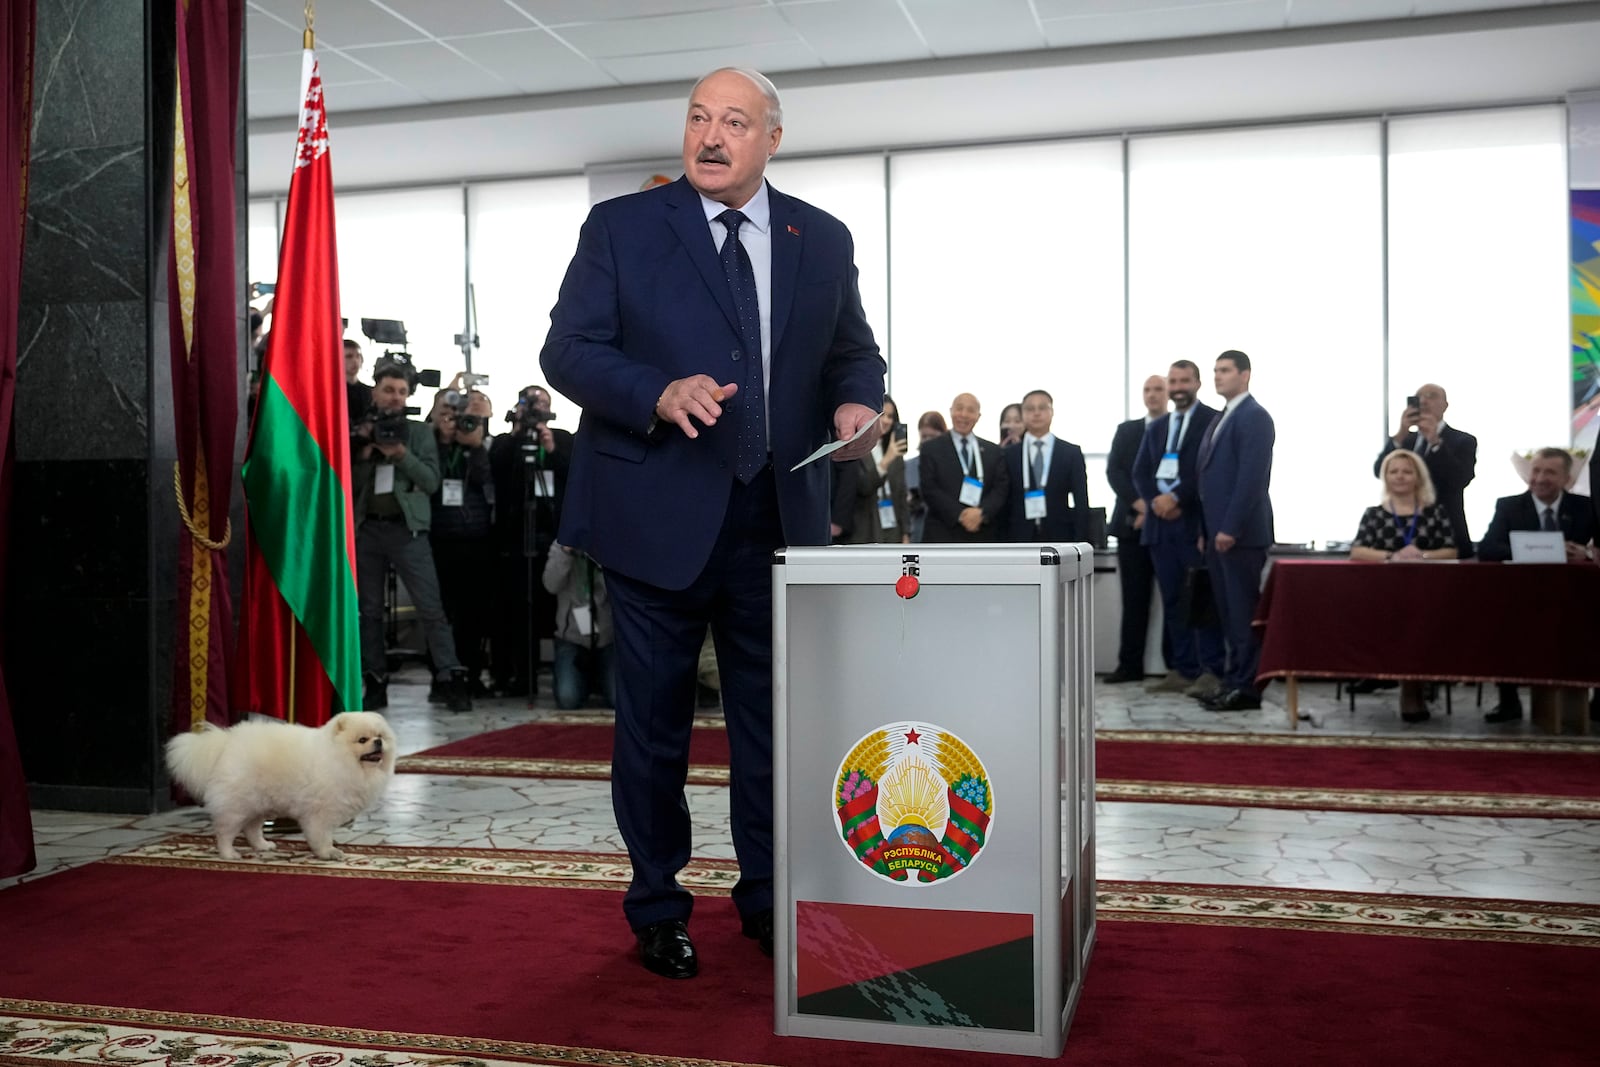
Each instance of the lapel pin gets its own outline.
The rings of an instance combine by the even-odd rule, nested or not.
[[[800,236],[800,230],[792,225],[787,225],[786,229],[791,235]]]

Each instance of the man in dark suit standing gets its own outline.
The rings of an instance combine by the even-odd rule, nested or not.
[[[1588,563],[1595,558],[1596,519],[1590,498],[1564,491],[1571,479],[1572,455],[1563,448],[1542,448],[1535,454],[1529,473],[1529,491],[1497,500],[1494,516],[1478,548],[1478,558],[1487,561],[1502,561],[1511,559],[1510,534],[1514,531],[1546,531],[1562,533],[1568,563]],[[1519,721],[1524,713],[1516,685],[1501,683],[1498,704],[1484,716],[1487,723]]]
[[[1026,394],[1021,404],[1025,430],[1018,446],[1001,450],[1009,484],[1005,523],[1006,540],[1014,542],[1085,542],[1090,536],[1089,508],[1085,459],[1081,448],[1052,434],[1053,399],[1045,390],[1034,390]]]
[[[690,94],[683,143],[683,179],[594,206],[581,231],[540,359],[550,383],[584,408],[574,447],[558,539],[600,562],[611,598],[619,685],[612,781],[615,812],[634,872],[622,906],[647,970],[675,979],[696,975],[699,961],[686,927],[694,900],[675,877],[691,856],[691,827],[684,792],[699,654],[708,625],[715,641],[731,757],[730,821],[741,877],[731,893],[745,933],[771,955],[772,945],[771,560],[781,545],[821,545],[828,541],[829,471],[821,463],[790,470],[833,435],[860,438],[832,455],[837,462],[854,462],[875,444],[886,368],[862,311],[850,232],[832,216],[767,186],[763,170],[782,139],[781,104],[769,80],[754,71],[725,68],[703,77]]]
[[[1416,452],[1427,463],[1440,503],[1450,517],[1459,558],[1473,558],[1473,544],[1467,524],[1464,503],[1464,490],[1475,478],[1477,438],[1445,423],[1444,414],[1449,405],[1445,391],[1441,386],[1429,383],[1419,388],[1413,405],[1408,403],[1401,416],[1395,433],[1387,438],[1374,465],[1374,475],[1378,477],[1384,456],[1397,448]]]
[[[1003,524],[1009,483],[1000,445],[978,438],[972,431],[982,413],[977,397],[964,392],[953,400],[950,412],[952,431],[926,444],[920,450],[919,473],[921,491],[927,510],[922,541],[929,543],[974,543],[1003,540]]]
[[[1107,461],[1107,479],[1116,495],[1108,532],[1117,538],[1117,562],[1121,601],[1121,623],[1117,668],[1103,678],[1108,685],[1142,680],[1154,573],[1148,550],[1141,542],[1141,531],[1146,518],[1146,504],[1134,485],[1132,472],[1147,426],[1168,412],[1167,379],[1153,374],[1143,384],[1143,401],[1148,412],[1143,417],[1128,420],[1118,425]],[[1169,642],[1163,641],[1164,656]]]
[[[1213,369],[1216,392],[1227,401],[1222,413],[1210,426],[1202,442],[1199,459],[1199,491],[1205,535],[1205,559],[1228,650],[1228,663],[1221,694],[1205,703],[1214,711],[1255,710],[1261,706],[1255,682],[1261,649],[1252,625],[1267,557],[1275,534],[1269,493],[1275,429],[1271,416],[1248,392],[1252,364],[1245,353],[1230,349],[1219,356]]]
[[[1146,507],[1141,539],[1149,553],[1163,600],[1164,623],[1171,647],[1168,674],[1146,688],[1153,692],[1180,692],[1199,697],[1216,694],[1226,662],[1222,637],[1215,625],[1192,626],[1183,597],[1187,574],[1203,562],[1199,542],[1201,525],[1197,462],[1202,438],[1218,412],[1198,402],[1199,368],[1189,359],[1173,362],[1166,382],[1174,411],[1153,420],[1146,430],[1134,466],[1133,481]]]

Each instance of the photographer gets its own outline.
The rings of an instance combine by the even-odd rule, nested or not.
[[[415,372],[403,356],[385,356],[375,367],[371,409],[352,429],[352,478],[354,497],[362,663],[365,686],[364,710],[378,710],[387,706],[387,658],[384,629],[385,583],[391,566],[405,584],[424,630],[439,689],[451,711],[471,710],[470,696],[440,600],[433,558],[427,540],[432,511],[428,495],[441,487],[439,456],[433,432],[425,424],[406,418]]]
[[[440,486],[431,496],[432,514],[431,543],[443,604],[472,695],[485,695],[481,680],[485,642],[489,629],[489,606],[479,591],[484,587],[484,561],[490,558],[493,494],[487,445],[487,424],[492,409],[486,395],[475,390],[462,390],[461,385],[474,379],[459,374],[448,389],[438,392],[431,421],[439,451],[442,476]]]
[[[537,690],[536,670],[529,670],[530,618],[533,640],[555,636],[555,599],[540,583],[530,580],[542,574],[555,538],[573,440],[569,432],[552,428],[551,395],[543,388],[529,385],[520,392],[515,408],[505,416],[512,430],[495,438],[489,451],[495,502],[494,542],[497,564],[497,588],[500,594],[492,642],[494,686],[504,695],[527,695],[531,700]]]
[[[544,588],[557,598],[557,625],[553,646],[552,680],[558,709],[567,710],[579,709],[590,692],[597,695],[605,707],[614,707],[615,696],[611,614],[601,570],[586,553],[555,543],[550,552],[542,575]]]

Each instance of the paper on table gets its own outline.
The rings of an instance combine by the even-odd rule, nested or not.
[[[791,472],[798,470],[802,467],[834,452],[857,440],[869,431],[881,417],[881,411],[875,419],[865,422],[851,438],[837,440],[821,447],[791,468]]]

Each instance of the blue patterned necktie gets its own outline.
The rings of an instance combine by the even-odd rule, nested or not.
[[[729,209],[716,216],[716,220],[724,225],[727,231],[719,256],[735,304],[743,345],[744,371],[736,401],[738,412],[735,465],[734,472],[741,483],[748,484],[767,463],[767,446],[758,291],[751,261],[738,238],[739,226],[749,220],[741,211]]]

